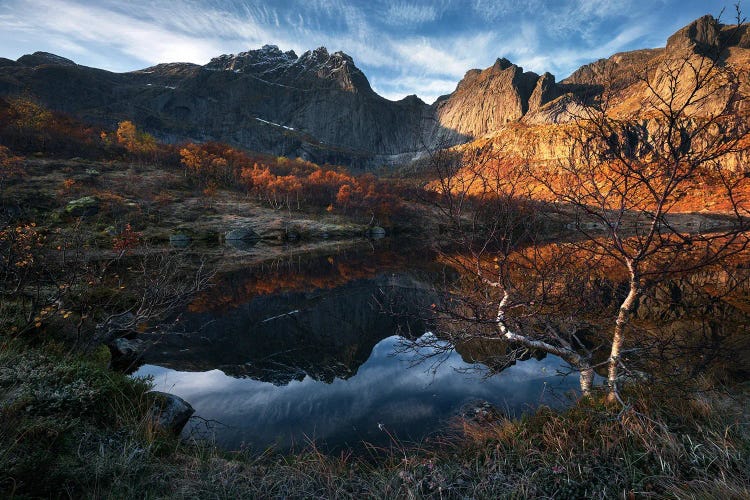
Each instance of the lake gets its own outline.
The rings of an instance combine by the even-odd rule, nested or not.
[[[578,387],[577,375],[559,376],[568,369],[564,361],[552,356],[518,362],[491,375],[468,353],[452,352],[436,359],[428,349],[409,349],[409,340],[428,334],[431,326],[423,318],[435,296],[432,283],[450,278],[427,251],[388,239],[334,254],[305,258],[292,256],[259,266],[221,273],[215,286],[196,299],[178,318],[180,327],[172,333],[144,335],[158,343],[148,350],[134,376],[152,376],[155,389],[179,395],[196,408],[195,416],[184,430],[184,436],[212,440],[225,449],[297,449],[313,441],[323,449],[359,448],[363,441],[381,447],[393,442],[421,442],[438,434],[465,408],[485,400],[507,414],[516,416],[541,404],[563,406]]]

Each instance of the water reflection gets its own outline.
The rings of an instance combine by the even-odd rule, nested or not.
[[[369,357],[353,377],[322,381],[308,375],[280,386],[264,381],[229,376],[219,370],[188,372],[151,365],[142,366],[135,375],[153,375],[156,389],[172,392],[192,403],[201,418],[222,422],[212,430],[218,445],[235,450],[247,444],[258,450],[273,445],[283,449],[305,444],[308,439],[315,439],[328,447],[355,446],[362,440],[384,446],[390,440],[379,424],[401,440],[420,440],[438,429],[441,423],[456,414],[462,406],[475,400],[486,400],[512,414],[517,414],[540,402],[553,405],[562,404],[561,393],[577,388],[577,377],[557,377],[557,369],[565,369],[564,363],[557,358],[533,359],[510,367],[498,375],[485,379],[476,373],[461,371],[472,367],[454,353],[432,371],[424,364],[412,366],[417,353],[397,352],[400,338],[392,335],[376,344]],[[198,422],[188,427],[185,433],[202,432],[202,424]]]
[[[456,415],[464,404],[484,399],[514,415],[541,402],[557,404],[561,393],[577,387],[577,377],[556,377],[557,369],[566,369],[557,357],[521,362],[485,380],[479,372],[465,370],[478,366],[474,352],[453,353],[432,372],[430,363],[413,365],[425,353],[399,349],[399,340],[418,336],[431,329],[430,321],[423,318],[438,297],[432,282],[453,279],[422,250],[417,257],[399,242],[394,249],[387,242],[359,251],[304,260],[295,259],[226,273],[211,290],[193,302],[180,317],[181,331],[165,334],[143,334],[141,338],[153,342],[135,376],[153,375],[156,389],[178,394],[193,405],[199,418],[220,422],[203,435],[229,450],[249,446],[259,450],[275,444],[280,450],[303,445],[310,438],[325,447],[356,446],[362,441],[386,445],[390,434],[407,441],[418,441],[440,429],[443,422]],[[185,430],[186,434],[205,431],[203,420],[198,419]]]
[[[369,357],[374,346],[384,338],[399,332],[424,332],[426,328],[420,316],[433,299],[434,293],[428,285],[405,273],[383,273],[368,279],[358,279],[332,288],[262,294],[233,307],[190,312],[182,317],[182,326],[186,333],[152,336],[145,334],[142,338],[154,340],[155,346],[144,355],[144,362],[182,371],[206,371],[217,369],[228,375],[284,385],[306,377],[331,383],[335,378],[350,378]]]

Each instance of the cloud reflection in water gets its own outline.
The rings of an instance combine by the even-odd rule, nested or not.
[[[394,336],[380,341],[355,376],[345,380],[338,378],[329,384],[306,377],[282,386],[246,378],[233,378],[218,370],[202,372],[183,372],[151,365],[142,366],[135,376],[153,376],[155,389],[173,393],[185,399],[195,407],[197,416],[225,424],[212,426],[213,437],[219,445],[229,449],[238,449],[246,445],[259,449],[274,445],[281,449],[304,444],[309,437],[330,446],[354,445],[363,440],[377,444],[387,444],[388,436],[377,427],[381,423],[401,440],[419,440],[438,430],[441,422],[456,414],[463,405],[478,399],[485,400],[515,415],[542,402],[546,404],[561,404],[561,393],[577,388],[577,376],[556,376],[557,369],[564,370],[566,365],[558,358],[549,356],[542,360],[532,359],[518,363],[487,379],[475,372],[465,373],[460,369],[472,368],[455,352],[433,372],[429,362],[409,367],[415,355],[407,353],[393,354],[401,338]],[[184,432],[197,432],[201,426],[193,422]]]

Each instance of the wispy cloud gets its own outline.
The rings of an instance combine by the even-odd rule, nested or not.
[[[270,43],[299,52],[323,45],[349,53],[372,80],[374,87],[393,99],[416,93],[428,101],[455,88],[458,79],[470,68],[488,66],[500,55],[537,72],[550,71],[562,78],[582,64],[618,51],[661,44],[674,29],[707,12],[704,0],[563,0],[552,2],[541,0],[372,0],[368,2],[337,0],[136,0],[125,2],[116,0],[1,0],[0,9],[0,57],[15,57],[37,50],[53,51],[81,63],[119,71],[130,70],[159,62],[187,61],[201,64],[222,53],[238,52]],[[717,12],[726,2],[722,0],[712,7]]]
[[[431,103],[442,95],[449,93],[455,89],[458,80],[454,78],[442,77],[435,77],[428,75],[410,75],[382,77],[373,77],[371,81],[373,89],[385,98],[393,100],[398,100],[407,95],[416,94],[415,89],[419,89],[419,97],[426,102]]]
[[[438,39],[420,38],[390,41],[391,48],[405,67],[421,72],[458,77],[462,76],[466,71],[482,61],[494,37],[492,33],[483,33],[469,37],[452,37],[448,39]]]
[[[398,1],[393,3],[388,6],[385,17],[387,23],[400,26],[407,25],[420,24],[435,21],[438,17],[438,13],[437,9],[434,5],[426,4],[416,4],[409,2]]]

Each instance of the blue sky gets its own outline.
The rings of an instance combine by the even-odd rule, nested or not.
[[[668,35],[706,12],[716,15],[726,6],[725,22],[730,22],[734,16],[733,3],[715,0],[487,0],[119,0],[0,0],[0,57],[14,58],[38,50],[53,52],[83,64],[121,72],[138,69],[160,62],[184,61],[205,64],[214,56],[257,48],[268,43],[300,53],[320,46],[347,52],[366,73],[375,91],[394,100],[415,93],[428,102],[453,90],[468,69],[488,67],[499,57],[505,57],[531,71],[549,71],[561,79],[581,65],[622,50],[663,46]]]

